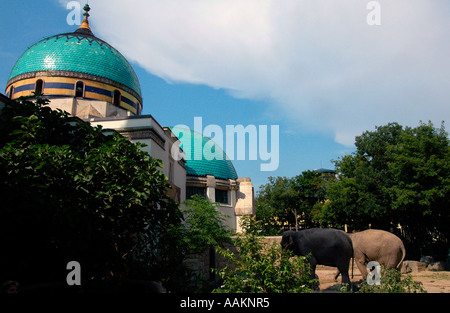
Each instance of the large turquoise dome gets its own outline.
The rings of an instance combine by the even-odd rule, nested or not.
[[[130,64],[120,52],[104,41],[94,36],[90,30],[80,29],[75,32],[56,35],[44,39],[38,42],[27,49],[17,61],[12,70],[7,85],[21,79],[33,76],[40,72],[67,73],[67,77],[71,73],[84,74],[87,78],[123,88],[142,100],[140,85],[138,78]]]
[[[211,175],[216,177],[214,178],[236,180],[238,176],[234,167],[231,161],[223,150],[211,139],[197,132],[188,129],[177,127],[171,127],[172,132],[178,137],[181,143],[180,147],[182,148],[185,153],[186,165],[186,174],[193,176],[202,176]]]

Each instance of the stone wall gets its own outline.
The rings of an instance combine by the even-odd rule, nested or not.
[[[193,272],[195,277],[200,277],[205,280],[205,285],[213,281],[217,281],[217,277],[213,274],[211,274],[211,268],[223,268],[228,264],[228,260],[215,251],[211,251],[207,248],[205,251],[198,253],[194,253],[187,255],[184,264]],[[281,236],[266,236],[268,237],[263,237],[266,242],[270,244],[275,243],[279,244],[281,240]],[[225,248],[230,250],[234,253],[237,253],[237,249],[232,245],[226,245]]]
[[[210,253],[209,249],[199,253],[192,253],[187,255],[184,261],[185,266],[186,266],[197,275],[199,275],[205,279],[209,280],[210,274]]]

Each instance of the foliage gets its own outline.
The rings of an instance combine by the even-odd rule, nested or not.
[[[412,276],[408,274],[403,279],[401,274],[399,270],[386,268],[383,266],[381,266],[381,272],[380,285],[375,285],[377,284],[369,285],[365,280],[358,291],[360,293],[426,293],[421,282],[417,282],[413,280]]]
[[[279,235],[282,229],[282,226],[286,224],[294,224],[292,215],[289,211],[291,206],[292,198],[289,194],[290,179],[283,177],[268,177],[269,183],[260,186],[255,202],[256,210],[256,215],[264,235]]]
[[[433,240],[448,242],[450,233],[447,226],[450,221],[449,201],[450,197],[450,142],[443,126],[435,128],[431,122],[414,128],[403,127],[396,123],[392,123],[379,127],[374,131],[367,131],[355,138],[357,151],[336,161],[336,167],[341,179],[330,183],[327,189],[327,197],[330,201],[325,203],[317,216],[321,223],[327,223],[337,227],[347,224],[353,229],[366,229],[370,223],[373,228],[396,229],[398,224],[402,225],[403,236],[418,246]]]
[[[232,233],[230,229],[224,225],[225,217],[220,211],[216,209],[217,204],[212,203],[207,199],[199,195],[195,195],[190,199],[187,200],[183,203],[188,207],[183,212],[186,230],[187,232],[184,238],[187,249],[191,251],[201,251],[209,247],[221,246],[225,243],[230,243]]]
[[[292,228],[297,229],[301,226],[305,228],[315,226],[314,217],[317,204],[325,200],[325,192],[329,177],[325,177],[320,173],[313,171],[304,171],[301,174],[291,178],[281,177],[269,177],[269,183],[261,186],[256,199],[256,215],[258,220],[261,221],[261,229],[265,235],[279,235],[283,230],[283,228]]]
[[[279,244],[267,244],[264,239],[258,235],[259,223],[250,217],[246,217],[243,221],[244,234],[237,234],[234,244],[238,252],[234,254],[231,250],[220,249],[219,253],[229,260],[225,268],[216,270],[216,272],[223,280],[222,286],[213,292],[236,293],[270,293],[311,292],[316,280],[310,278],[310,267],[306,257],[294,257],[291,251],[283,250]]]
[[[140,145],[132,143],[118,134],[104,135],[100,127],[94,128],[65,112],[52,110],[47,106],[48,100],[37,97],[35,103],[25,99],[6,104],[0,115],[0,193],[2,201],[0,213],[0,245],[3,250],[1,262],[1,277],[14,276],[23,282],[65,281],[65,268],[68,261],[77,260],[82,266],[82,279],[85,283],[93,282],[112,281],[117,278],[134,277],[160,279],[170,271],[169,266],[170,245],[162,244],[163,238],[171,235],[165,230],[181,223],[181,214],[176,204],[167,197],[167,178],[157,169],[163,165],[140,149]]]
[[[172,238],[167,238],[177,246],[173,250],[185,260],[191,255],[202,254],[206,252],[215,253],[215,248],[220,247],[227,243],[231,243],[232,232],[224,223],[226,217],[216,208],[218,203],[212,203],[204,197],[199,195],[195,195],[190,199],[185,201],[186,208],[183,212],[184,223],[172,227],[169,233],[173,235]],[[183,293],[188,292],[205,292],[210,291],[209,281],[211,277],[204,277],[204,275],[193,270],[183,262],[177,266],[175,271],[171,275],[170,279],[164,281],[164,286],[172,292],[179,292]]]

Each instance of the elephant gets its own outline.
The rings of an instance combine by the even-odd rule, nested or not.
[[[352,241],[344,232],[334,229],[311,228],[299,231],[286,231],[283,235],[280,243],[283,249],[288,249],[298,256],[306,256],[310,253],[309,261],[311,268],[311,277],[315,278],[315,269],[318,264],[323,265],[337,267],[342,274],[342,283],[350,284],[350,280],[348,272],[350,259],[353,258],[353,252]]]
[[[347,234],[352,241],[354,252],[354,259],[356,264],[364,279],[366,279],[368,273],[366,267],[367,264],[371,261],[375,261],[387,268],[395,268],[400,270],[401,266],[406,254],[405,248],[401,239],[392,233],[383,230],[373,229],[369,229],[364,231]],[[335,280],[339,275],[339,271],[336,275]]]

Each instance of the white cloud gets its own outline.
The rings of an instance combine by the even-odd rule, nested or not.
[[[95,34],[109,42],[130,59],[137,62],[148,71],[169,81],[196,83],[227,89],[236,97],[264,98],[307,129],[333,131],[337,142],[347,145],[353,144],[355,136],[367,129],[393,121],[413,126],[420,120],[431,120],[437,124],[450,118],[450,40],[449,2],[442,0],[381,0],[381,26],[369,26],[366,22],[368,1],[358,0],[171,0],[129,0],[125,2],[117,0],[97,0],[91,4],[91,23]]]

